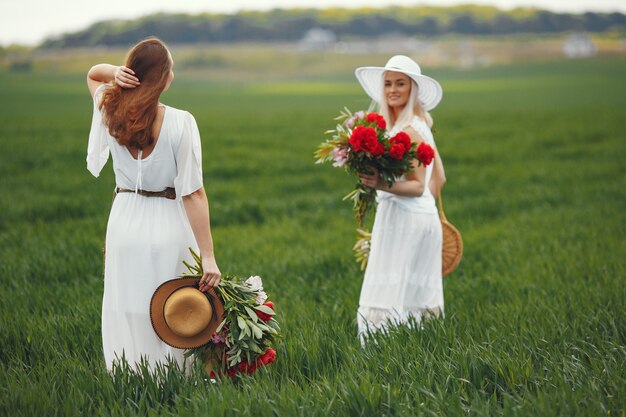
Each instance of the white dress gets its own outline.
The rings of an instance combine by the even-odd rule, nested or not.
[[[134,193],[119,193],[114,200],[107,225],[104,288],[102,311],[102,332],[104,356],[107,369],[112,370],[113,364],[123,357],[132,367],[145,359],[150,367],[174,359],[181,367],[185,367],[183,350],[173,348],[161,341],[153,330],[150,319],[149,306],[152,294],[161,283],[180,276],[186,269],[182,263],[183,259],[191,261],[188,247],[198,248],[183,206],[181,198],[203,187],[199,130],[191,113],[166,106],[161,131],[152,153],[144,159],[134,159],[127,148],[118,144],[102,121],[102,115],[98,107],[106,85],[98,88],[94,96],[94,109],[88,147],[87,164],[88,170],[97,177],[111,154],[117,187],[150,191],[161,191],[168,187],[176,188],[176,200],[170,200],[163,197],[147,197]]]
[[[361,340],[370,331],[384,329],[388,324],[407,323],[412,316],[418,324],[424,314],[434,313],[443,314],[444,302],[442,280],[442,232],[435,201],[427,185],[421,197],[405,197],[382,191],[377,191],[377,207],[372,234],[370,254],[362,286],[357,317],[359,333]],[[411,124],[425,142],[434,147],[434,138],[426,123],[416,115]],[[432,164],[426,168],[425,184],[429,184],[433,168]],[[390,134],[395,135],[400,129],[393,129]],[[398,181],[404,181],[403,177]]]

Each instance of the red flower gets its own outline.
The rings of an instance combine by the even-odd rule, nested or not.
[[[232,367],[227,370],[227,373],[228,377],[234,377],[237,373],[237,367]]]
[[[385,150],[384,146],[380,142],[377,137],[376,130],[371,127],[357,126],[353,131],[349,141],[352,147],[355,152],[362,151],[369,152],[374,156],[378,156],[383,154]]]
[[[432,147],[425,142],[421,142],[417,149],[417,158],[424,166],[428,166],[432,161],[435,155]]]
[[[257,368],[257,364],[256,363],[243,362],[239,363],[238,368],[239,372],[244,372],[248,374],[249,375],[255,372]]]
[[[353,131],[349,140],[349,142],[355,152],[362,150],[368,151],[364,148],[364,143],[369,143],[373,141],[377,141],[376,133],[375,129],[371,127],[357,126]]]
[[[407,133],[403,132],[400,132],[390,139],[390,143],[393,145],[394,144],[401,144],[405,149],[405,151],[408,151],[411,147],[411,141],[410,137]]]
[[[376,123],[377,127],[381,130],[385,130],[386,128],[386,122],[384,118],[384,117],[377,113],[369,113],[368,115],[367,113],[365,120],[368,122],[372,123]]]
[[[385,149],[376,136],[372,137],[368,136],[362,141],[361,145],[363,150],[370,153],[374,156],[378,156],[384,153]]]
[[[268,348],[263,355],[260,356],[257,360],[257,366],[265,366],[270,364],[275,361],[276,357],[276,351],[272,348]]]
[[[255,309],[255,312],[259,318],[263,319],[262,320],[267,322],[268,321],[272,318],[272,315],[271,315]],[[262,305],[264,305],[270,308],[275,311],[275,309],[273,303],[270,301],[267,302]]]
[[[256,310],[255,311],[258,317],[262,320],[266,322],[270,320],[272,317],[272,316],[266,313]]]
[[[392,145],[389,152],[390,156],[394,158],[399,160],[402,159],[406,151],[405,147],[401,144],[397,143]]]

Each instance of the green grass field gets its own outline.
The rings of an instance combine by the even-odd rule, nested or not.
[[[188,377],[172,371],[155,378],[126,371],[107,375],[101,350],[102,246],[114,182],[110,162],[100,179],[91,178],[84,165],[92,105],[81,75],[0,73],[0,301],[0,416],[293,416],[624,416],[626,412],[626,226],[626,144],[624,140],[626,105],[626,59],[600,58],[592,60],[560,61],[465,71],[439,70],[432,74],[444,84],[444,100],[435,113],[437,140],[449,180],[444,190],[447,218],[463,232],[465,251],[459,270],[445,279],[446,318],[429,322],[420,330],[403,326],[362,349],[357,338],[355,316],[362,275],[352,258],[355,225],[349,205],[340,198],[351,189],[354,180],[327,166],[314,166],[312,153],[342,106],[358,110],[368,105],[355,80],[295,80],[254,84],[195,80],[180,74],[163,101],[191,111],[198,120],[203,140],[204,175],[211,206],[216,253],[222,271],[242,275],[260,274],[275,303],[284,332],[275,364],[248,377],[211,384],[199,374]]]

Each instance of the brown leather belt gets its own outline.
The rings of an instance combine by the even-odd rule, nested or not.
[[[117,187],[115,188],[114,195],[121,193],[135,193],[147,197],[161,197],[172,200],[176,199],[176,193],[174,188],[168,187],[162,191],[146,191],[140,189],[136,191],[132,189],[128,189]]]

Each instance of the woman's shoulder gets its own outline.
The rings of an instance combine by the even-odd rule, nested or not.
[[[185,110],[176,108],[168,105],[165,105],[166,108],[169,115],[174,118],[178,118],[183,119],[187,118],[192,117],[191,113]]]
[[[93,92],[93,99],[95,103],[99,105],[102,100],[102,98],[104,95],[105,91],[113,86],[111,83],[103,83],[97,87]]]
[[[188,111],[180,109],[166,105],[167,117],[171,126],[173,126],[176,130],[180,130],[184,129],[187,125],[196,123],[194,116]]]
[[[430,130],[432,125],[432,120],[428,114],[428,120],[424,117],[420,117],[419,115],[415,115],[408,126],[403,130],[411,137],[412,141],[416,142],[420,142],[424,141],[430,143],[431,141],[432,135]]]
[[[415,114],[412,120],[411,125],[416,125],[420,126],[425,125],[428,129],[432,128],[433,122],[433,120],[431,116],[428,112],[425,112],[423,116],[422,116]]]
[[[189,138],[193,141],[195,136],[199,135],[197,123],[193,115],[189,111],[165,105],[166,111],[164,123],[167,122],[166,132],[172,145],[176,148],[184,138]]]

